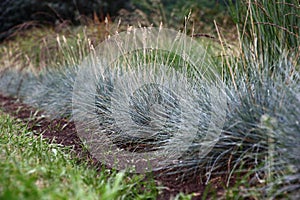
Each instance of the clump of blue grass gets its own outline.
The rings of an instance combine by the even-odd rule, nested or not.
[[[203,160],[201,167],[207,167],[207,173],[209,177],[220,173],[226,175],[229,183],[231,178],[235,178],[235,174],[242,173],[249,175],[248,181],[251,187],[246,189],[244,195],[251,195],[254,190],[262,197],[274,198],[283,197],[295,198],[299,197],[300,179],[299,167],[300,162],[298,153],[300,149],[300,117],[299,50],[299,3],[295,1],[286,1],[282,0],[272,4],[266,1],[241,1],[236,3],[233,13],[235,21],[240,24],[240,56],[227,61],[225,65],[231,70],[226,70],[224,75],[228,90],[227,90],[229,106],[227,113],[227,120],[223,129],[223,133],[208,158]]]
[[[245,173],[252,172],[252,178],[249,180],[252,185],[263,183],[265,184],[267,195],[280,195],[289,190],[298,191],[300,178],[299,169],[300,160],[298,156],[300,139],[300,101],[299,72],[295,71],[296,66],[290,61],[289,56],[283,52],[283,56],[271,64],[266,61],[262,63],[254,59],[248,58],[250,62],[247,63],[247,75],[244,71],[235,73],[235,83],[238,87],[236,90],[233,85],[229,91],[231,98],[227,115],[227,120],[224,127],[224,131],[212,152],[212,164],[209,169],[209,175],[216,173],[222,173],[227,175],[229,184],[231,178],[237,173]],[[291,180],[292,186],[280,190],[279,194],[273,192],[278,182],[284,185],[282,182],[287,176],[295,178]],[[285,187],[291,183],[285,182]]]
[[[103,43],[98,52],[103,57],[96,55],[88,59],[82,67],[78,77],[73,95],[73,114],[78,126],[79,133],[97,155],[99,160],[106,161],[108,165],[124,168],[132,166],[139,172],[145,172],[161,170],[174,170],[174,167],[181,166],[188,168],[198,163],[199,157],[203,158],[213,145],[218,134],[224,111],[215,107],[224,107],[224,103],[220,96],[226,95],[223,89],[223,84],[219,79],[218,71],[211,62],[210,57],[204,47],[191,39],[175,31],[155,29],[149,29],[132,30],[115,36]],[[112,63],[106,59],[105,55],[109,58],[121,50],[122,55],[116,58]],[[101,146],[94,144],[101,143]],[[190,156],[191,160],[185,157]],[[148,167],[149,162],[152,166]]]
[[[183,173],[188,178],[191,174],[204,176],[207,184],[215,176],[225,176],[227,180],[227,186],[240,175],[246,176],[247,181],[251,187],[239,192],[245,196],[249,196],[255,192],[261,197],[268,198],[288,197],[295,198],[299,197],[300,181],[300,161],[299,157],[300,145],[300,100],[299,29],[299,3],[295,1],[280,1],[271,4],[267,1],[240,1],[235,4],[233,16],[239,26],[240,32],[240,54],[232,59],[226,58],[224,74],[223,75],[226,86],[225,90],[228,106],[226,110],[226,120],[221,135],[209,154],[204,157],[195,154],[196,151],[188,151],[184,156],[185,163],[169,173]]]
[[[40,109],[46,111],[45,114],[47,114],[52,118],[59,118],[70,117],[72,112],[72,95],[73,87],[77,73],[77,66],[75,66],[56,68],[47,68],[41,71],[35,73],[29,70],[6,69],[1,71],[0,78],[0,84],[1,92],[6,95],[15,97],[20,99],[24,102],[32,106]]]
[[[26,97],[28,94],[28,89],[32,86],[30,85],[35,85],[37,81],[35,77],[32,73],[26,72],[21,72],[21,70],[13,69],[5,68],[7,69],[2,69],[0,73],[0,88],[2,93],[9,96],[18,97]]]
[[[29,90],[31,94],[26,96],[23,101],[38,108],[43,110],[53,118],[62,118],[66,117],[70,118],[72,111],[72,97],[73,87],[76,77],[78,69],[77,66],[68,66],[70,67],[65,67],[54,69],[48,69],[42,70],[39,74],[37,78],[38,80],[36,84],[31,86]]]

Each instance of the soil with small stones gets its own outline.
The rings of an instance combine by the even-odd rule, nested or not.
[[[55,119],[53,120],[46,117],[43,112],[36,109],[23,103],[19,100],[15,98],[5,96],[0,93],[0,100],[1,110],[16,118],[20,119],[27,124],[29,129],[34,131],[36,135],[41,133],[44,138],[48,138],[49,142],[53,142],[67,147],[71,147],[72,151],[79,161],[87,161],[92,166],[101,169],[103,165],[89,154],[89,152],[83,148],[83,145],[80,139],[77,135],[75,125],[73,122],[66,119]],[[201,176],[192,176],[178,181],[179,175],[175,175],[161,176],[162,172],[157,172],[151,176],[155,178],[157,184],[164,188],[157,199],[170,199],[176,196],[179,192],[188,193],[195,193],[193,199],[202,199],[202,195],[206,187],[201,180]],[[216,177],[209,183],[214,186],[212,189],[218,193],[223,193],[223,186],[224,178],[220,177]]]

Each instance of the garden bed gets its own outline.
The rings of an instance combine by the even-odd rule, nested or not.
[[[42,134],[43,138],[47,138],[51,142],[59,144],[66,147],[71,147],[73,155],[79,160],[84,162],[88,161],[90,165],[95,167],[100,170],[103,166],[101,162],[97,161],[83,146],[83,144],[77,135],[76,132],[75,124],[65,119],[56,119],[52,120],[46,117],[43,112],[36,109],[21,102],[17,98],[9,97],[0,94],[1,110],[20,120],[27,125],[29,130],[33,130],[35,134]],[[222,183],[226,181],[221,176],[211,179],[209,188],[204,184],[199,175],[196,175],[187,177],[178,175],[164,175],[164,171],[158,171],[144,178],[146,179],[154,177],[157,186],[163,188],[158,198],[159,199],[169,199],[170,197],[174,197],[181,192],[187,194],[193,194],[193,199],[201,199],[204,193],[210,192],[221,195],[224,193],[224,187]],[[183,177],[179,179],[178,177]]]

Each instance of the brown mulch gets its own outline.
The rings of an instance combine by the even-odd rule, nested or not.
[[[92,155],[82,148],[82,143],[76,133],[75,123],[66,119],[56,119],[52,120],[44,116],[43,112],[36,109],[23,103],[19,100],[15,98],[5,96],[0,93],[0,100],[1,110],[16,118],[20,119],[27,124],[30,130],[34,130],[35,134],[42,134],[44,138],[48,138],[50,142],[54,142],[71,148],[74,154],[78,159],[80,161],[88,161],[90,165],[100,169],[102,168],[102,164],[91,156]],[[157,199],[169,199],[176,196],[179,192],[188,193],[195,193],[194,199],[202,199],[202,195],[206,187],[201,181],[201,177],[197,176],[190,177],[184,180],[178,181],[178,175],[161,176],[159,173],[152,174],[158,185],[165,187]],[[224,182],[223,178],[218,177],[210,182],[213,186],[213,191],[218,191],[218,193],[222,193],[223,189],[222,182]]]

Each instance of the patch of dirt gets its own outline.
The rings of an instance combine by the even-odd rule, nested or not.
[[[23,103],[19,100],[15,98],[5,96],[0,93],[0,100],[1,110],[16,118],[20,119],[27,124],[30,130],[34,130],[36,134],[42,134],[44,138],[48,138],[50,142],[54,142],[64,146],[71,147],[79,161],[88,161],[90,164],[98,169],[102,169],[102,164],[94,158],[92,156],[88,151],[84,149],[81,141],[77,135],[75,125],[73,122],[66,119],[58,119],[52,120],[46,117],[43,112],[36,109]],[[149,176],[155,178],[157,184],[164,187],[162,192],[158,198],[163,200],[167,199],[171,199],[176,196],[180,192],[187,193],[195,193],[194,199],[202,199],[202,195],[206,187],[199,176],[194,176],[186,178],[182,180],[178,180],[179,175],[160,176],[162,172],[157,172]],[[212,183],[214,192],[222,193],[223,189],[222,183],[226,181],[221,177],[217,177],[210,182]]]

